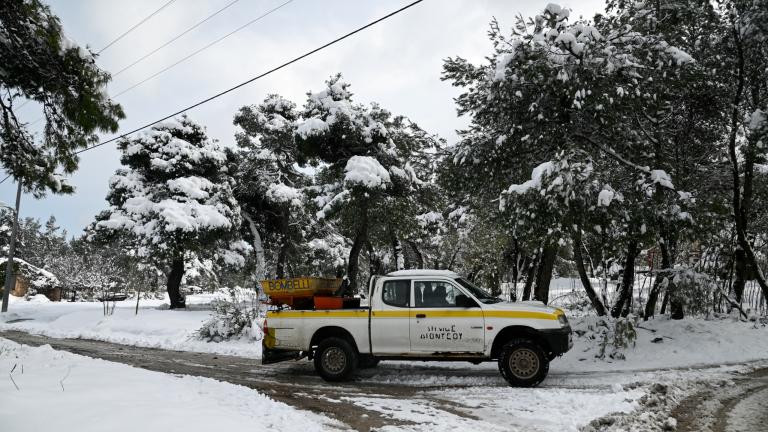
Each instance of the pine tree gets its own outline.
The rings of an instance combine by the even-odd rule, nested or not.
[[[570,24],[568,10],[552,4],[539,15],[527,21],[520,17],[510,38],[503,36],[496,21],[492,22],[489,34],[495,50],[489,64],[476,66],[461,58],[447,59],[442,77],[468,90],[457,99],[459,114],[470,114],[472,121],[469,129],[460,132],[460,140],[453,150],[452,161],[469,190],[477,191],[470,201],[479,206],[491,206],[504,191],[513,192],[524,186],[529,189],[550,168],[565,159],[590,166],[596,173],[594,182],[611,190],[620,190],[626,198],[640,195],[650,184],[671,185],[667,173],[638,163],[632,158],[643,150],[637,149],[625,124],[625,115],[651,99],[645,92],[644,70],[658,67],[673,71],[691,61],[689,56],[657,35],[638,32],[629,23],[634,17],[621,15],[609,19],[596,15],[594,22],[579,19]],[[508,227],[516,242],[526,249],[535,251],[534,260],[536,264],[534,297],[544,302],[548,300],[549,283],[559,248],[572,236],[572,224],[566,225],[560,216],[580,214],[569,209],[571,199],[560,200],[561,206],[551,207],[544,213],[535,195],[527,198],[515,193],[506,195],[507,205],[500,210],[513,209]],[[641,223],[630,223],[626,227],[633,229],[630,236],[638,240]],[[581,197],[596,206],[601,187],[596,187],[591,197]],[[522,227],[517,217],[522,213],[530,215],[527,221],[536,227]],[[642,15],[651,12],[631,10],[632,14]],[[639,221],[643,216],[637,215],[631,218]]]
[[[241,218],[239,206],[232,193],[233,180],[229,171],[233,156],[230,151],[207,137],[204,128],[191,121],[185,114],[176,119],[156,124],[150,130],[133,139],[124,139],[118,144],[122,153],[121,162],[126,168],[119,169],[109,181],[110,190],[107,199],[111,207],[101,213],[92,227],[98,237],[109,241],[120,235],[130,241],[137,255],[165,270],[167,275],[167,288],[172,308],[185,307],[184,299],[179,289],[187,266],[193,259],[212,259],[227,265],[242,266],[250,247],[238,239]]]
[[[274,275],[278,278],[285,278],[289,264],[295,266],[302,261],[299,256],[301,250],[299,246],[304,240],[308,216],[304,210],[303,201],[304,197],[303,188],[309,181],[297,168],[297,150],[294,135],[299,114],[294,103],[278,95],[269,95],[259,106],[242,106],[234,120],[234,124],[242,129],[235,135],[239,148],[236,176],[239,180],[234,190],[246,220],[246,232],[252,239],[257,257],[257,278],[265,277],[267,257],[259,256],[258,249],[265,249],[274,264]],[[263,244],[271,245],[266,249]]]
[[[404,133],[409,124],[401,117],[395,117],[375,103],[368,106],[354,104],[349,87],[339,74],[328,80],[323,91],[309,94],[296,133],[300,163],[309,163],[320,167],[312,191],[318,208],[317,219],[337,222],[339,232],[352,240],[348,258],[346,274],[352,291],[357,288],[360,256],[367,248],[372,265],[370,272],[383,271],[380,258],[376,256],[374,248],[376,238],[392,238],[392,229],[393,214],[389,210],[400,212],[403,201],[421,182],[407,158],[425,144],[424,136]]]

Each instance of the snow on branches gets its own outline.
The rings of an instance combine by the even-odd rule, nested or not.
[[[345,183],[352,185],[358,185],[367,188],[384,188],[391,182],[389,172],[375,159],[368,156],[352,156],[347,162],[345,168],[345,175],[344,179]]]
[[[249,252],[233,238],[240,225],[240,209],[232,194],[231,181],[227,171],[227,164],[230,159],[229,152],[206,136],[204,129],[185,115],[160,123],[133,139],[121,141],[119,145],[123,153],[121,161],[127,168],[120,169],[110,178],[108,200],[110,208],[101,213],[93,227],[98,233],[126,235],[131,239],[140,257],[184,257],[187,253],[222,259],[226,264],[238,265],[243,263],[242,255]]]

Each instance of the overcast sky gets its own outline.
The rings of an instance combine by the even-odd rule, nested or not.
[[[457,130],[468,122],[456,115],[453,99],[460,91],[439,80],[443,58],[457,55],[480,63],[492,50],[486,35],[489,20],[495,16],[505,30],[512,27],[516,15],[532,16],[544,8],[549,1],[497,0],[428,0],[336,45],[188,113],[190,117],[208,128],[209,136],[231,144],[235,130],[231,119],[240,106],[261,102],[268,93],[278,93],[303,106],[307,91],[318,91],[329,76],[340,71],[351,85],[356,102],[377,102],[394,113],[406,115],[427,130],[454,142]],[[120,123],[121,133],[164,116],[265,71],[409,3],[410,0],[373,1],[349,0],[294,0],[272,14],[116,99],[124,108],[127,118]],[[83,154],[78,172],[69,180],[78,190],[71,196],[50,196],[40,201],[24,195],[20,215],[47,219],[52,213],[71,235],[77,235],[106,204],[107,181],[119,165],[119,155],[113,143]],[[70,38],[96,52],[168,0],[52,0],[48,2]],[[114,95],[279,5],[287,0],[240,0],[226,10],[142,62],[115,77],[107,90]],[[97,64],[113,74],[233,0],[177,0],[97,57]],[[571,17],[590,17],[602,8],[603,0],[570,0],[561,4],[572,9]],[[0,201],[12,204],[16,186],[9,181],[0,186]],[[31,122],[39,117],[31,103],[19,115]]]

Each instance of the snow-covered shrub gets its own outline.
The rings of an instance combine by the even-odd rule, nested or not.
[[[598,349],[596,357],[601,359],[607,356],[613,359],[626,359],[623,351],[631,346],[634,347],[636,342],[637,336],[636,330],[638,318],[631,315],[625,318],[623,317],[617,319],[601,318],[593,325],[588,325],[588,330],[595,333],[591,337],[597,341]]]
[[[226,289],[226,294],[212,302],[213,312],[211,317],[197,332],[197,336],[210,342],[218,342],[235,338],[249,338],[260,341],[262,337],[262,331],[259,325],[260,309],[256,292],[235,287]]]
[[[685,308],[687,314],[700,315],[705,315],[712,311],[713,297],[718,288],[716,283],[710,275],[686,268],[678,271],[671,277],[670,292],[672,299],[682,304]]]

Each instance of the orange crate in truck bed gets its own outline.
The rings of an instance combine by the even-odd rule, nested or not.
[[[314,308],[319,310],[326,309],[342,309],[344,306],[344,297],[318,296],[314,296]]]

